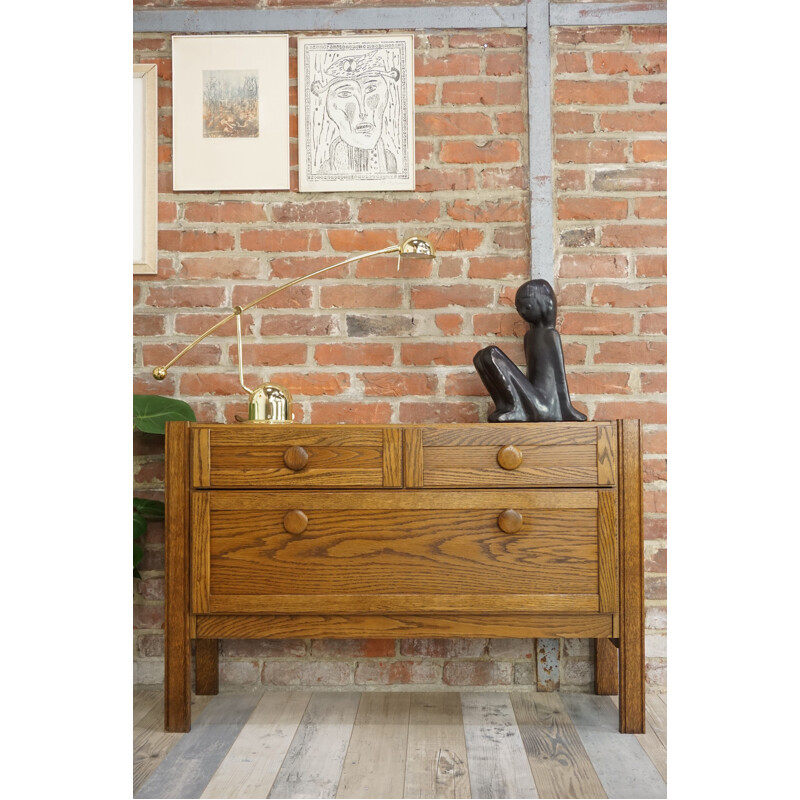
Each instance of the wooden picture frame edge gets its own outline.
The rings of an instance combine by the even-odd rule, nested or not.
[[[143,81],[144,94],[143,105],[144,120],[143,165],[143,183],[141,189],[143,197],[142,240],[143,259],[139,261],[133,260],[133,274],[157,274],[157,207],[158,203],[157,144],[157,68],[155,64],[133,64],[133,79]]]

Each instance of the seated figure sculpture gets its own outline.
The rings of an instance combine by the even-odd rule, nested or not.
[[[490,346],[481,350],[474,356],[473,363],[497,408],[487,418],[491,422],[585,421],[588,417],[573,407],[569,396],[560,337],[555,328],[557,304],[553,289],[546,280],[534,279],[523,284],[516,293],[515,302],[518,313],[531,326],[524,336],[524,347],[527,366],[527,377],[498,346]]]

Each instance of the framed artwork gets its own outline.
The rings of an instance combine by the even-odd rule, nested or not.
[[[288,65],[289,37],[283,34],[219,35],[173,36],[173,190],[264,190],[289,188],[289,82]]]
[[[413,34],[374,35],[325,37],[298,36],[299,191],[360,191],[415,190]]]
[[[157,72],[155,64],[133,65],[133,274],[155,274],[157,270]]]

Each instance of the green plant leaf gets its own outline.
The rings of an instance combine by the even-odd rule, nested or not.
[[[133,497],[133,509],[144,517],[151,519],[163,519],[165,515],[165,507],[163,501],[138,498]]]
[[[133,515],[133,536],[134,540],[141,538],[146,533],[147,527],[147,521],[141,514],[134,510]]]
[[[191,407],[185,402],[177,399],[152,395],[139,395],[133,394],[133,420],[134,428],[146,433],[164,434],[166,421],[181,420],[195,421],[195,416]]]

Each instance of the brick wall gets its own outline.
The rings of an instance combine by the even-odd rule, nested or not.
[[[486,31],[418,32],[415,41],[417,190],[403,193],[301,194],[297,192],[296,52],[290,39],[292,189],[285,192],[171,192],[171,37],[159,34],[134,35],[134,60],[159,65],[159,264],[156,276],[137,276],[134,282],[134,392],[172,394],[189,401],[202,421],[230,421],[246,409],[236,374],[235,326],[207,339],[156,384],[148,375],[233,306],[247,301],[290,278],[420,232],[436,242],[440,256],[435,262],[405,262],[398,277],[395,258],[373,258],[296,287],[246,314],[245,377],[252,384],[268,379],[287,385],[295,399],[295,419],[310,422],[453,422],[485,420],[491,404],[470,363],[475,351],[496,342],[521,364],[523,325],[513,307],[514,292],[529,275],[525,30],[499,29]],[[574,29],[553,30],[557,278],[563,337],[573,399],[593,418],[638,416],[645,419],[648,677],[655,688],[665,685],[662,641],[665,630],[664,386],[663,155],[663,31],[652,28]],[[588,640],[503,640],[227,641],[222,644],[221,677],[224,682],[275,686],[516,685],[591,690],[593,645]],[[158,684],[163,677],[163,527],[150,526],[140,581],[134,581],[135,681]],[[135,487],[138,495],[160,497],[164,474],[160,437],[135,436]],[[323,2],[186,3],[136,3],[136,5],[210,6],[335,5]]]

